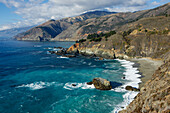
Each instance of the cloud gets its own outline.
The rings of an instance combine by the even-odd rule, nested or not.
[[[0,31],[3,30],[10,29],[12,27],[9,25],[5,25],[1,27],[0,26]]]
[[[125,11],[134,11],[138,10],[142,8],[147,5],[147,0],[102,0],[0,0],[0,2],[5,4],[8,8],[13,7],[17,10],[13,11],[18,15],[19,15],[24,19],[21,21],[8,25],[10,27],[18,27],[38,24],[46,21],[50,19],[59,19],[64,17],[68,17],[78,15],[86,11],[100,9],[105,9],[111,11],[116,11],[120,12]],[[3,25],[0,29],[5,28]]]
[[[155,1],[151,3],[153,4],[151,5],[158,5],[161,4],[156,1]]]

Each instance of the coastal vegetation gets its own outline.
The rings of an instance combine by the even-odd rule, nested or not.
[[[100,42],[102,39],[102,37],[105,37],[106,42],[108,40],[106,39],[112,35],[116,34],[116,31],[109,31],[111,32],[104,33],[102,32],[98,34],[97,33],[89,34],[87,37],[87,39],[90,39],[90,41]]]

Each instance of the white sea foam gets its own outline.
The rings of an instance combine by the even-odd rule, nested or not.
[[[46,48],[43,49],[54,49],[50,47]]]
[[[53,85],[58,86],[64,85],[62,83],[52,82],[45,82],[39,81],[41,82],[36,82],[28,84],[23,84],[19,86],[16,87],[19,88],[26,87],[31,89],[32,90],[36,90],[45,88]]]
[[[91,63],[91,62],[87,64],[89,65],[93,64]]]
[[[87,83],[66,83],[64,86],[65,89],[72,90],[80,88],[83,89],[94,89],[95,88],[94,85],[87,85]],[[73,86],[73,84],[75,85],[77,86]]]
[[[61,49],[58,49],[54,48],[53,51],[57,51]]]
[[[84,61],[84,62],[81,63],[86,64],[88,63]]]
[[[140,71],[136,70],[138,69],[133,67],[134,63],[129,61],[116,59],[117,60],[121,63],[124,68],[125,66],[126,72],[122,73],[125,75],[125,79],[128,81],[123,85],[114,89],[111,89],[117,92],[125,92],[124,96],[123,94],[124,101],[115,107],[114,111],[112,112],[114,113],[118,113],[121,109],[122,111],[122,107],[124,108],[133,101],[134,97],[138,94],[138,92],[130,91],[125,90],[126,85],[127,86],[130,86],[138,88],[139,86],[139,84],[141,81],[139,77],[142,75],[136,74]]]
[[[91,65],[93,66],[89,66],[92,67],[98,67],[95,65]]]
[[[66,57],[60,56],[56,58],[61,58],[68,59],[70,57]]]
[[[43,57],[39,60],[43,60],[50,59],[50,57]]]
[[[35,45],[32,47],[43,47],[40,45]]]

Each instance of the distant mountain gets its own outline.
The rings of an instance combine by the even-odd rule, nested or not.
[[[131,23],[139,20],[143,18],[160,16],[162,15],[167,16],[165,15],[170,15],[170,5],[169,3],[162,6],[153,9],[140,11],[131,13],[132,12],[123,13],[119,13],[102,11],[98,11],[88,12],[80,15],[80,16],[64,18],[60,20],[50,20],[45,23],[44,23],[29,30],[14,37],[18,40],[27,40],[46,41],[74,41],[79,39],[86,38],[88,34],[100,32],[107,32],[113,30],[119,30],[120,27],[128,23]]]
[[[21,33],[15,36],[15,39],[20,40],[30,40],[45,41],[49,41],[56,36],[69,27],[75,23],[84,21],[88,19],[99,17],[101,16],[111,14],[116,12],[97,11],[93,11],[95,12],[88,12],[80,15],[80,16],[64,18],[60,20],[50,20],[44,23],[29,30],[23,33]]]
[[[30,26],[28,27],[14,28],[0,31],[0,37],[12,37],[18,34],[19,33],[24,32],[32,28],[33,27],[35,26]]]

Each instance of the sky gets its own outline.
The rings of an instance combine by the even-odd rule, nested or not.
[[[60,19],[66,17],[71,17],[82,14],[83,13],[87,11],[101,10],[117,12],[130,12],[142,10],[147,9],[151,9],[169,2],[169,0],[0,0],[0,30],[4,30],[14,28],[26,27],[28,26],[37,25],[42,23],[51,19],[56,19],[54,20]]]

